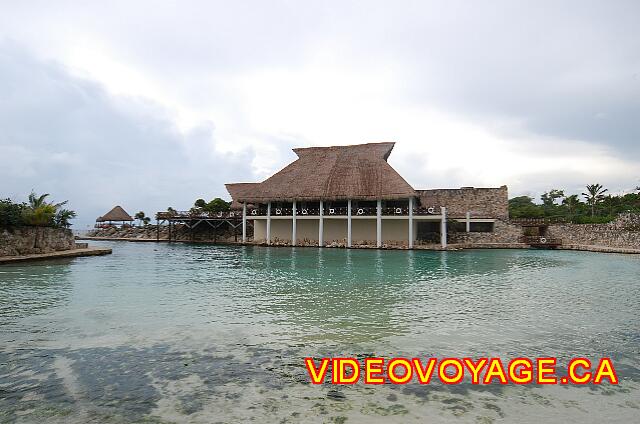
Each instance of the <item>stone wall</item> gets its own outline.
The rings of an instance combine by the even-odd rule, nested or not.
[[[232,242],[236,240],[233,229],[229,226],[224,224],[215,230],[206,222],[202,222],[191,232],[185,225],[177,225],[172,228],[172,240],[183,241],[226,242]],[[111,238],[116,239],[125,239],[156,240],[158,236],[158,229],[157,225],[148,225],[141,227],[133,227],[135,226],[101,228],[92,230],[87,233],[87,237]],[[168,240],[169,236],[169,227],[166,225],[160,225],[159,240]],[[237,227],[237,240],[242,242],[242,227]],[[247,232],[247,236],[251,237],[253,233],[252,227],[248,225]]]
[[[547,230],[546,235],[551,238],[561,238],[563,245],[582,245],[601,246],[632,249],[640,249],[640,215],[636,214],[621,214],[615,221],[605,224],[558,224],[550,225]]]
[[[494,223],[494,232],[452,232],[448,233],[448,243],[473,244],[507,244],[518,243],[522,235],[522,228],[520,225],[514,224],[498,219]]]
[[[0,229],[0,256],[13,256],[33,254],[38,254],[75,249],[75,240],[71,230],[65,229],[42,227],[21,227],[10,229]]]
[[[498,188],[481,188],[465,187],[458,189],[443,189],[417,190],[421,205],[424,207],[435,207],[438,213],[441,206],[446,207],[448,216],[452,218],[465,218],[467,211],[471,212],[471,217],[478,218],[494,218],[508,220],[508,193],[507,186],[502,186]]]

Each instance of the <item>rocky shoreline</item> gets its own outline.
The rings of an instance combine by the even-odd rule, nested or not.
[[[146,225],[144,226],[133,226],[115,227],[97,228],[90,231],[84,236],[78,238],[89,240],[125,240],[129,241],[133,240],[144,241],[169,241],[169,227],[165,225]],[[189,228],[183,225],[176,225],[172,227],[171,236],[172,241],[206,242],[225,243],[234,243],[241,239],[241,234],[235,233],[227,227],[215,229],[208,227],[198,227],[197,230],[192,232]]]

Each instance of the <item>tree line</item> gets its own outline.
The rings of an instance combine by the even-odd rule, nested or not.
[[[38,195],[33,192],[28,196],[28,202],[17,203],[8,198],[6,199],[0,199],[0,227],[7,228],[11,227],[32,226],[67,228],[71,225],[70,220],[76,217],[76,212],[64,208],[68,201],[57,203],[47,201],[49,194]]]
[[[580,194],[567,194],[561,189],[553,189],[542,194],[540,198],[541,203],[535,203],[533,198],[526,196],[515,197],[509,200],[509,217],[514,218],[562,218],[570,222],[581,223],[598,223],[611,222],[619,213],[630,212],[640,213],[640,187],[636,187],[635,192],[621,195],[611,195],[605,187],[600,184],[590,184],[585,187],[585,191]]]

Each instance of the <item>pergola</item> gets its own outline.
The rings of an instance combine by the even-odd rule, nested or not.
[[[122,225],[128,222],[132,222],[135,220],[120,206],[116,206],[104,215],[96,219],[96,223],[107,223],[112,226],[114,222]]]

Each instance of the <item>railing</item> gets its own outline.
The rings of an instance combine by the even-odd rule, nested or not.
[[[319,208],[296,208],[296,214],[298,217],[303,216],[319,216]],[[293,216],[293,208],[281,208],[271,207],[271,216]],[[252,209],[247,211],[247,217],[256,216],[267,216],[267,208],[258,208],[256,209]],[[326,213],[326,207],[325,209],[325,215]]]
[[[280,208],[271,206],[271,215],[274,216],[292,216],[293,214],[293,209],[289,208]]]
[[[198,219],[205,219],[218,218],[223,219],[238,218],[242,217],[242,211],[228,211],[212,212],[190,211],[165,211],[163,212],[158,212],[156,215],[157,219],[164,220],[169,219],[169,220],[173,219],[174,220],[178,219],[182,220],[191,219],[191,220]]]
[[[184,220],[207,219],[236,219],[242,217],[242,210],[225,211],[217,212],[205,212],[204,211],[165,211],[156,213],[156,217],[161,220]],[[387,216],[409,216],[409,207],[386,207],[381,210],[382,215]],[[377,216],[377,207],[352,207],[351,212],[353,217],[364,216]],[[348,207],[324,207],[324,216],[348,216]],[[284,216],[293,216],[293,208],[280,208],[271,206],[271,217]],[[422,208],[414,208],[413,215],[432,215],[441,213],[439,208],[431,207],[424,207]],[[297,208],[296,213],[298,217],[303,216],[319,216],[319,208]],[[247,217],[263,216],[267,216],[267,208],[263,207],[247,209]]]
[[[430,207],[425,207],[415,208],[414,211],[414,215],[437,215],[441,213],[440,208],[437,208],[432,206]]]
[[[319,208],[298,208],[297,211],[297,215],[300,216],[319,216]]]
[[[325,207],[324,210],[324,215],[327,216],[333,216],[337,215],[340,216],[344,216],[348,215],[348,208],[346,207]]]
[[[392,216],[394,215],[405,216],[409,214],[409,208],[407,207],[383,207],[385,208],[381,208],[381,214],[385,216]]]
[[[352,207],[352,216],[377,216],[377,207]]]

